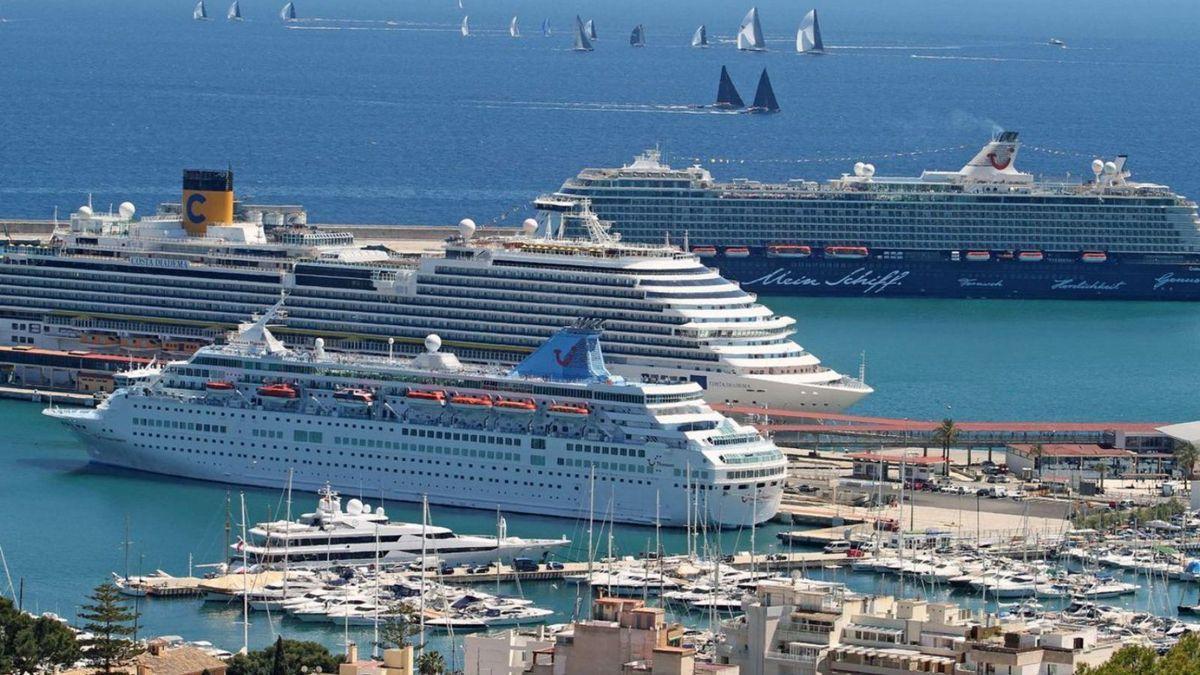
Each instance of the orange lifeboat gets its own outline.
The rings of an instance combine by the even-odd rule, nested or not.
[[[742,258],[749,257],[750,253],[749,249],[746,247],[739,246],[735,247],[727,247],[724,252],[725,256],[733,258]]]
[[[450,404],[455,407],[461,408],[478,410],[483,409],[489,409],[493,407],[493,403],[490,397],[486,396],[466,395],[453,395],[450,399]]]
[[[703,245],[701,246],[696,246],[691,249],[693,253],[700,257],[709,257],[717,255],[717,250],[715,246]]]
[[[989,251],[968,251],[966,254],[966,261],[973,261],[977,262],[990,260],[991,256]]]
[[[494,402],[493,407],[500,411],[518,414],[529,414],[535,412],[537,407],[533,400],[525,399],[500,399]]]
[[[1081,257],[1082,262],[1087,263],[1102,263],[1107,261],[1107,255],[1103,252],[1084,252]]]
[[[581,417],[589,415],[590,412],[587,406],[580,404],[553,404],[548,407],[548,411],[551,415],[569,417]]]
[[[825,257],[836,258],[859,259],[867,257],[869,252],[866,247],[846,246],[829,246],[825,248]]]
[[[440,406],[444,405],[446,397],[445,392],[436,390],[431,390],[409,389],[406,393],[406,398],[409,402],[417,404],[424,404]]]
[[[810,256],[812,251],[811,247],[802,245],[782,244],[775,244],[767,246],[767,256],[781,258],[801,258]]]
[[[257,392],[261,397],[276,399],[295,399],[299,396],[295,387],[287,383],[278,383],[258,387]]]
[[[209,381],[204,384],[207,391],[231,391],[235,389],[235,387],[233,383],[226,381]]]
[[[1024,262],[1041,262],[1044,258],[1044,254],[1040,251],[1021,251],[1018,255],[1018,260]]]

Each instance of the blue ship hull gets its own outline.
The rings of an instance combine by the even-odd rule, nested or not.
[[[875,251],[863,258],[827,258],[817,252],[806,258],[773,257],[755,249],[746,258],[719,254],[702,257],[704,264],[718,268],[727,277],[739,281],[746,290],[771,295],[858,297],[903,297],[1041,299],[1153,300],[1200,301],[1200,261],[1160,262],[1112,258],[1100,263],[1085,263],[1076,258],[1055,259],[1049,256],[1037,262],[1000,258],[978,261],[956,260],[897,251]]]

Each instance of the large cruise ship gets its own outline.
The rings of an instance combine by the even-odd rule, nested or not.
[[[351,235],[284,223],[264,229],[264,210],[234,207],[230,173],[188,171],[182,206],[142,219],[130,203],[109,214],[82,206],[48,246],[7,246],[0,250],[0,342],[62,350],[103,350],[142,355],[160,352],[182,357],[234,328],[242,318],[270,307],[285,289],[289,294],[287,319],[276,332],[303,346],[322,336],[329,349],[383,354],[419,352],[425,335],[435,332],[467,362],[514,364],[560,328],[582,317],[606,320],[604,343],[612,371],[628,378],[662,382],[696,381],[709,390],[712,402],[840,411],[871,391],[870,386],[830,369],[791,339],[796,321],[776,314],[692,254],[661,244],[625,243],[578,203],[551,205],[541,218],[506,234],[484,234],[465,220],[442,254],[403,258],[381,247],[356,246]],[[565,229],[580,229],[580,239],[561,236]]]
[[[882,177],[871,164],[856,162],[853,172],[825,182],[798,179],[779,184],[742,180],[719,182],[704,167],[671,168],[655,150],[618,169],[586,169],[563,184],[554,197],[588,201],[600,218],[613,222],[627,240],[649,242],[672,236],[748,289],[773,294],[857,296],[903,296],[1200,300],[1200,221],[1195,203],[1163,185],[1133,181],[1124,156],[1091,162],[1091,181],[1043,180],[1017,169],[1018,133],[1004,131],[957,171],[926,171],[916,177]]]
[[[770,519],[778,508],[787,472],[787,460],[772,441],[707,406],[698,383],[652,384],[628,381],[606,370],[595,320],[564,328],[512,369],[464,365],[452,354],[441,351],[438,335],[426,337],[426,352],[410,360],[326,352],[321,340],[311,350],[293,351],[273,335],[268,325],[282,302],[221,345],[202,347],[190,359],[128,375],[132,380],[93,409],[46,409],[84,439],[93,462],[138,470],[211,481],[316,490],[329,481],[334,487],[397,500],[575,518],[599,513],[621,523],[739,526]]]

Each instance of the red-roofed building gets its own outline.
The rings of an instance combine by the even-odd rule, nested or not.
[[[864,452],[849,455],[853,462],[851,475],[855,478],[870,480],[898,480],[901,472],[906,482],[916,481],[931,482],[936,475],[944,474],[945,468],[944,460],[939,456],[929,456],[909,454]],[[895,467],[895,477],[891,476]]]
[[[1039,474],[1067,475],[1074,478],[1095,479],[1101,474],[1097,466],[1104,465],[1106,477],[1116,477],[1139,473],[1139,455],[1132,451],[1089,444],[1041,444],[1040,455],[1036,444],[1012,444],[1007,446],[1007,465],[1014,474],[1020,475],[1024,470],[1035,476]]]

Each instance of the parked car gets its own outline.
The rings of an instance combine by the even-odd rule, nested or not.
[[[820,491],[820,488],[814,485],[804,484],[800,485],[796,488],[798,492],[803,493],[815,493]]]
[[[556,561],[548,561],[546,564],[546,569],[551,570],[556,570],[560,571],[564,569],[564,565],[560,562]]]
[[[539,568],[538,563],[528,558],[514,558],[512,562],[513,569],[518,572],[536,572]]]
[[[832,554],[845,553],[851,550],[852,546],[850,541],[844,540],[834,540],[825,545],[823,552],[827,554]]]

